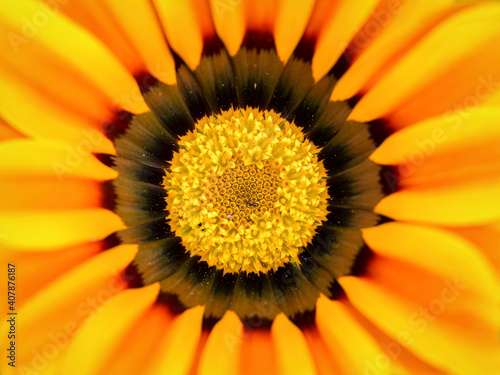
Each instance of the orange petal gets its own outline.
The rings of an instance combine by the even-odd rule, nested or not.
[[[105,1],[71,1],[61,7],[61,11],[75,21],[90,31],[113,51],[127,67],[132,74],[137,74],[147,70],[159,79],[166,83],[175,84],[175,68],[173,58],[167,46],[162,29],[156,16],[152,3],[139,0],[130,0],[125,3],[118,0],[107,0]]]
[[[204,38],[209,39],[215,35],[215,29],[210,14],[211,12],[210,5],[207,0],[198,1],[196,0],[179,1],[173,0],[153,0],[157,9],[170,45],[174,51],[180,55],[189,67],[193,70],[198,66],[203,48],[203,44]]]
[[[6,122],[1,117],[0,119],[0,141],[2,141],[14,138],[19,138],[23,137],[23,134],[15,129]]]
[[[481,83],[478,76],[486,80],[492,77],[493,81],[499,81],[495,77],[499,67],[490,61],[498,61],[498,46],[491,50],[492,46],[498,45],[500,26],[498,22],[500,15],[500,5],[495,2],[484,2],[464,9],[450,17],[422,39],[420,43],[411,50],[372,88],[363,97],[354,109],[349,118],[353,120],[364,122],[387,116],[399,111],[405,103],[419,101],[427,97],[424,101],[423,114],[415,114],[413,121],[446,111],[459,98],[466,99],[470,95],[474,95],[474,91]],[[397,128],[411,124],[411,117],[393,118],[398,122],[392,126]],[[437,91],[439,96],[433,96],[429,93]],[[444,91],[447,96],[443,96],[442,85],[446,85]],[[453,92],[460,91],[458,97]],[[446,98],[451,95],[451,103]],[[423,91],[427,94],[422,98]]]
[[[237,53],[243,40],[246,26],[245,13],[245,8],[242,1],[230,1],[210,0],[210,4],[214,25],[218,35],[225,45],[230,55],[233,56]]]
[[[18,364],[33,368],[40,367],[40,362],[48,363],[56,360],[62,352],[66,350],[82,321],[93,318],[98,311],[111,299],[113,295],[123,291],[126,286],[119,273],[130,263],[137,251],[137,246],[126,245],[104,252],[90,259],[73,270],[54,281],[28,301],[18,312],[22,319],[23,324],[18,326],[19,330],[19,337],[23,337],[23,344],[18,346]],[[2,323],[2,340],[7,337],[5,333],[6,325]]]
[[[75,209],[96,208],[102,207],[102,197],[103,199],[101,184],[93,180],[83,179],[67,178],[61,181],[55,176],[35,176],[31,177],[25,176],[11,178],[0,177],[0,211],[43,210]]]
[[[440,223],[446,225],[474,225],[488,222],[500,218],[500,201],[496,198],[500,190],[500,153],[497,146],[500,141],[500,131],[497,124],[500,117],[500,111],[496,108],[480,108],[473,111],[456,113],[456,117],[446,118],[432,118],[392,135],[371,155],[371,159],[380,164],[398,165],[399,191],[383,199],[376,208],[377,212],[399,219]],[[387,179],[392,176],[386,174]]]
[[[88,244],[76,246],[72,248],[59,249],[55,251],[47,252],[35,252],[25,251],[21,249],[3,247],[0,257],[5,263],[11,263],[19,266],[18,275],[19,297],[17,301],[19,308],[37,292],[61,275],[77,266],[104,249],[104,245],[101,241]],[[39,271],[44,269],[44,273]]]
[[[117,177],[117,172],[106,166],[96,159],[91,153],[91,149],[87,148],[91,141],[86,142],[84,147],[77,147],[73,148],[68,146],[64,147],[59,144],[50,141],[25,139],[15,139],[0,143],[0,173],[5,178],[9,177],[13,178],[17,177],[38,176],[55,176],[61,183],[66,177],[92,179],[98,181],[103,181],[115,178]]]
[[[4,55],[2,67],[8,66],[19,75],[18,78],[25,79],[33,90],[37,89],[55,97],[70,108],[79,107],[84,114],[101,106],[103,110],[122,103],[122,108],[135,113],[145,112],[148,108],[140,96],[133,103],[122,100],[123,96],[136,91],[137,85],[133,78],[110,51],[88,33],[46,5],[34,0],[19,0],[14,8],[5,2],[0,5],[0,28],[7,37],[0,42],[0,47]]]
[[[294,0],[281,0],[279,11],[277,15],[274,33],[277,53],[282,61],[287,61],[303,34],[308,21],[313,9],[315,1],[311,0],[302,1],[298,2]],[[291,20],[293,20],[293,27],[291,27]]]
[[[500,281],[500,223],[498,222],[489,225],[474,227],[452,228],[450,229],[473,243],[481,250],[495,268]]]
[[[332,356],[336,358],[343,373],[363,374],[373,372],[381,375],[399,373],[403,370],[395,361],[391,361],[387,355],[383,352],[374,338],[360,326],[343,303],[329,300],[325,297],[321,297],[318,301],[317,308],[317,321],[318,329],[322,334]]]
[[[30,137],[46,139],[59,142],[72,148],[75,152],[87,154],[92,151],[114,154],[114,147],[111,141],[105,137],[100,130],[105,126],[110,115],[109,113],[99,120],[87,118],[63,106],[58,102],[43,94],[33,90],[33,86],[28,83],[20,81],[15,77],[7,73],[0,81],[0,95],[3,99],[0,114],[14,129]],[[3,76],[3,69],[0,64],[0,76]],[[70,97],[69,90],[65,95]]]
[[[138,321],[130,327],[128,333],[122,339],[109,357],[106,364],[99,373],[103,375],[121,375],[125,373],[142,373],[147,365],[146,363],[157,348],[158,343],[161,342],[168,331],[172,317],[164,306],[154,305],[148,309]]]
[[[24,248],[33,251],[48,251],[63,247],[100,240],[112,233],[125,228],[124,224],[118,216],[112,212],[104,209],[82,209],[78,210],[38,211],[9,212],[9,213],[0,212],[0,227],[4,237],[3,243],[7,246]]]
[[[95,374],[104,366],[116,347],[120,344],[130,330],[146,312],[149,307],[154,303],[159,291],[159,284],[153,284],[143,288],[124,291],[111,299],[96,315],[94,319],[86,321],[80,328],[78,334],[72,341],[63,359],[62,373],[71,373],[76,375]],[[142,343],[136,342],[139,347]]]
[[[377,6],[379,0],[340,0],[337,8],[330,19],[326,20],[324,27],[319,36],[315,52],[312,63],[313,77],[317,81],[323,77],[333,66],[339,58],[351,40]]]
[[[314,361],[307,345],[307,343],[300,329],[289,320],[288,320],[284,314],[281,314],[276,317],[272,327],[272,336],[274,344],[276,348],[278,365],[280,370],[279,373],[285,375],[315,375],[316,373]]]
[[[148,368],[142,371],[142,374],[147,375],[165,374],[174,375],[183,375],[188,373],[195,355],[198,344],[201,334],[201,325],[203,313],[203,307],[197,306],[186,311],[173,319],[162,341],[158,343],[156,352],[148,358],[149,364]]]
[[[363,231],[365,240],[376,255],[364,277],[342,277],[339,281],[353,305],[364,315],[394,339],[404,331],[412,338],[412,344],[408,349],[432,365],[454,373],[491,373],[498,358],[498,295],[493,271],[484,257],[468,242],[443,230],[396,223],[391,223]]]
[[[171,53],[166,43],[163,31],[152,3],[139,0],[129,0],[125,2],[118,0],[107,0],[107,4],[112,12],[114,20],[116,19],[144,61],[149,71],[153,75],[166,84],[175,84],[176,80],[175,69],[175,64]]]
[[[419,38],[431,29],[449,13],[454,0],[440,0],[430,2],[426,0],[406,1],[396,2],[388,1],[385,7],[376,10],[364,26],[356,35],[349,46],[348,55],[356,60],[341,78],[333,90],[331,100],[346,100],[357,94],[364,94],[380,77],[382,72],[386,72],[401,56],[417,42]]]
[[[248,375],[268,373],[271,374],[277,373],[277,364],[276,349],[273,344],[271,332],[254,330],[252,331],[247,331],[241,345],[241,353],[238,373],[244,375]]]
[[[223,318],[217,323],[211,332],[204,351],[201,358],[198,370],[198,375],[211,375],[215,373],[219,375],[232,375],[238,373],[239,358],[241,354],[241,343],[243,335],[243,326],[240,320],[233,311],[227,311]]]
[[[315,328],[302,330],[310,351],[313,356],[317,373],[319,375],[342,375],[342,372],[339,361],[331,355],[330,350],[327,344],[327,340],[323,336],[321,332],[315,327]]]

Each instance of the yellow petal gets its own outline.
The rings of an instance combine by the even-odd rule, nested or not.
[[[119,344],[129,330],[155,301],[159,290],[159,284],[153,284],[143,288],[124,291],[116,296],[107,303],[92,320],[87,321],[81,326],[78,334],[72,341],[64,357],[62,367],[63,373],[71,373],[77,375],[93,375],[103,366],[115,347]],[[134,343],[140,345],[142,343]]]
[[[87,242],[101,240],[113,232],[126,228],[118,216],[112,212],[105,209],[81,209],[78,210],[40,211],[0,212],[0,232],[4,234],[3,243],[7,246],[18,247],[38,251],[49,251],[61,247],[74,245]]]
[[[483,107],[472,111],[456,113],[451,117],[439,117],[430,119],[391,135],[371,156],[372,160],[380,164],[397,165],[400,191],[383,199],[376,208],[377,212],[399,219],[437,223],[448,225],[475,225],[498,219],[500,215],[500,202],[496,198],[500,190],[500,152],[497,145],[500,140],[500,131],[497,125],[500,114],[498,108]],[[390,172],[386,172],[385,179],[390,182],[392,176]]]
[[[397,363],[389,358],[387,354],[382,351],[377,342],[359,325],[346,307],[340,301],[332,301],[323,296],[318,300],[317,309],[317,320],[318,328],[325,340],[333,357],[337,358],[339,365],[344,373],[362,374],[377,371],[378,375],[387,374],[399,373],[403,370]]]
[[[245,9],[243,1],[230,1],[210,0],[210,4],[214,25],[218,35],[225,45],[230,55],[233,56],[237,53],[243,40],[246,26],[245,13]]]
[[[35,294],[60,276],[89,259],[104,249],[105,245],[101,242],[80,245],[70,248],[63,248],[48,252],[30,251],[20,248],[14,248],[3,245],[0,254],[0,260],[6,264],[11,263],[19,266],[17,281],[18,288],[22,291],[22,298],[18,299],[17,303],[19,308]],[[7,273],[5,268],[5,278],[7,278]],[[44,269],[44,273],[39,271]]]
[[[493,374],[499,360],[498,333],[498,295],[493,271],[487,261],[470,243],[446,231],[406,224],[390,223],[371,229],[364,230],[364,238],[368,245],[375,253],[375,257],[369,264],[367,274],[363,277],[342,277],[339,281],[353,305],[365,316],[395,340],[404,331],[408,349],[432,365],[453,373],[484,373]]]
[[[348,44],[375,8],[379,0],[340,0],[337,8],[330,19],[325,23],[324,28],[320,33],[312,63],[313,77],[317,81],[323,77],[333,66],[344,51]]]
[[[193,70],[198,66],[203,48],[203,41],[204,37],[209,37],[215,34],[215,30],[211,20],[209,3],[205,0],[199,1],[188,0],[184,1],[168,0],[155,0],[154,2],[161,20],[170,45],[175,52],[181,56],[189,67]]]
[[[59,142],[72,148],[75,152],[87,154],[92,151],[114,154],[114,147],[111,141],[104,137],[101,126],[109,118],[105,117],[100,120],[85,118],[71,110],[63,107],[49,97],[33,91],[31,86],[27,83],[22,82],[10,75],[3,77],[1,64],[0,67],[0,95],[3,99],[0,114],[13,128],[29,137],[45,139]]]
[[[201,324],[203,312],[203,307],[198,306],[188,310],[174,318],[162,341],[158,345],[157,351],[153,356],[148,359],[150,361],[150,367],[142,373],[145,375],[167,374],[172,375],[185,375],[189,370],[197,348],[201,333]]]
[[[15,7],[5,2],[0,4],[0,28],[5,36],[0,43],[0,48],[5,55],[4,61],[9,61],[16,64],[17,70],[21,73],[25,70],[37,71],[39,78],[37,82],[50,92],[57,93],[60,100],[68,102],[76,99],[67,93],[78,92],[78,85],[69,91],[62,89],[65,84],[64,77],[74,77],[76,83],[80,82],[83,87],[93,87],[96,95],[104,95],[110,107],[114,104],[123,104],[122,108],[135,113],[142,113],[148,109],[141,97],[132,102],[122,101],[123,96],[136,91],[137,85],[133,78],[105,46],[87,32],[74,24],[59,13],[38,1],[30,0],[18,0]],[[65,70],[58,71],[58,80],[48,80],[46,75],[54,77],[53,70],[60,66]],[[87,101],[92,98],[84,96]]]
[[[272,333],[274,344],[276,348],[278,359],[278,366],[280,369],[280,374],[287,375],[315,375],[316,371],[313,359],[303,335],[299,328],[286,318],[285,314],[281,314],[276,317],[272,327]]]
[[[412,95],[436,80],[450,70],[455,64],[459,64],[470,56],[474,56],[474,61],[484,61],[486,56],[477,54],[477,47],[491,42],[492,38],[497,38],[500,30],[500,24],[498,20],[500,16],[500,6],[495,2],[484,2],[465,9],[449,18],[422,39],[423,40],[404,56],[358,103],[349,117],[351,119],[363,122],[386,116],[396,109]],[[456,82],[458,76],[454,75],[451,82]],[[466,64],[463,68],[469,68]],[[442,95],[439,99],[443,99]]]
[[[137,246],[126,245],[104,252],[88,260],[50,284],[31,299],[17,312],[22,318],[22,324],[18,325],[19,337],[23,337],[23,344],[18,346],[18,363],[33,368],[40,367],[40,362],[48,363],[60,359],[60,354],[66,350],[82,321],[93,318],[110,299],[114,295],[124,290],[126,286],[120,273],[131,261],[137,252]],[[6,324],[1,325],[2,340],[7,337],[5,330]]]
[[[356,55],[356,59],[334,88],[331,99],[335,101],[348,99],[359,93],[365,93],[370,84],[374,82],[376,78],[380,78],[380,73],[389,68],[400,56],[404,48],[408,48],[417,41],[417,38],[433,27],[440,16],[444,16],[446,10],[453,4],[453,0],[440,0],[430,2],[426,0],[418,0],[414,1],[388,2],[387,9],[375,11],[371,18],[355,37],[350,47],[350,53]]]
[[[92,179],[98,181],[102,181],[116,178],[117,172],[104,165],[91,154],[88,148],[82,147],[75,148],[65,147],[53,142],[40,140],[34,141],[30,139],[16,139],[0,143],[0,171],[3,177],[41,176],[56,176],[61,182],[67,177]]]
[[[302,1],[298,2],[294,0],[282,0],[280,6],[279,12],[277,16],[274,34],[275,38],[276,48],[278,55],[282,61],[287,61],[302,36],[312,11],[314,4],[313,0]],[[290,27],[291,20],[293,20],[293,27]]]

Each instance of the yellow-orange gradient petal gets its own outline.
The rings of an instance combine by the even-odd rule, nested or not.
[[[475,244],[488,259],[496,270],[499,282],[500,284],[500,222],[496,222],[491,224],[483,226],[451,228],[451,230]]]
[[[389,1],[385,8],[376,10],[364,26],[353,39],[350,45],[349,55],[356,59],[352,65],[337,83],[332,94],[332,100],[346,100],[357,94],[366,92],[367,88],[373,84],[383,71],[389,69],[415,43],[450,11],[450,6],[455,2],[451,0],[439,0],[430,2],[426,0],[407,0],[398,2]]]
[[[201,358],[198,370],[198,375],[211,375],[215,373],[219,375],[232,375],[238,372],[239,360],[240,356],[245,354],[241,352],[241,343],[244,332],[242,323],[236,314],[232,311],[227,311],[223,318],[217,323],[211,332]]]
[[[313,58],[312,65],[313,75],[316,81],[320,79],[332,68],[356,33],[374,10],[380,0],[339,0],[337,7],[329,19],[325,19],[323,28],[319,35],[315,53]]]
[[[378,355],[372,358],[374,362],[366,361],[366,372],[381,371],[386,368],[397,367],[401,369],[395,373],[400,373],[412,375],[444,375],[445,372],[432,366],[426,361],[415,356],[408,348],[412,342],[412,338],[402,331],[398,337],[392,338],[386,334],[364,316],[346,299],[342,299],[342,307],[352,320],[369,336],[371,340],[376,342],[383,351],[382,355]]]
[[[125,2],[118,0],[106,0],[113,14],[113,16],[121,26],[144,61],[150,73],[161,81],[167,84],[175,84],[176,80],[175,69],[175,64],[171,53],[166,43],[165,37],[155,11],[151,2],[147,2],[140,0],[129,0]]]
[[[173,59],[164,39],[163,32],[151,3],[139,0],[130,0],[125,2],[116,0],[96,1],[80,1],[76,0],[60,6],[59,10],[93,33],[108,46],[129,70],[133,74],[141,73],[147,70],[163,82],[171,84],[175,83],[175,69]]]
[[[100,372],[115,349],[126,336],[129,330],[140,320],[156,299],[159,289],[159,284],[154,284],[147,287],[125,291],[112,298],[96,315],[94,319],[87,321],[81,326],[77,336],[72,341],[64,357],[61,368],[63,373],[71,373],[77,375],[93,375]],[[128,344],[142,346],[142,342],[134,342]],[[119,361],[120,357],[114,359]]]
[[[279,374],[288,375],[315,375],[316,373],[314,361],[307,345],[307,343],[300,329],[289,320],[283,313],[276,317],[272,327],[272,337],[276,349]]]
[[[398,167],[399,191],[383,199],[376,208],[377,212],[397,219],[428,222],[446,225],[477,225],[500,219],[500,200],[497,199],[500,192],[500,151],[498,147],[500,140],[500,129],[497,124],[500,119],[500,109],[483,107],[476,110],[451,113],[445,117],[439,117],[427,120],[392,135],[371,155],[371,159],[380,164],[394,165]],[[394,176],[388,171],[385,176],[389,183]]]
[[[201,327],[203,312],[203,307],[198,306],[188,310],[173,318],[168,330],[163,337],[161,341],[157,343],[155,352],[150,354],[146,368],[141,371],[142,374],[147,375],[167,374],[172,375],[184,375],[189,372],[196,352],[201,335]]]
[[[0,42],[0,49],[2,53],[2,68],[18,78],[27,82],[32,91],[38,90],[57,99],[69,108],[74,108],[84,113],[96,112],[99,107],[120,107],[134,113],[141,113],[147,111],[147,106],[140,95],[133,101],[124,100],[124,97],[138,91],[136,82],[114,55],[97,39],[83,29],[64,17],[58,12],[35,0],[18,0],[15,7],[3,1],[0,5],[0,30],[5,37]]]
[[[210,5],[213,17],[214,25],[218,35],[225,45],[230,55],[233,56],[238,52],[244,36],[246,26],[245,15],[245,8],[243,2],[239,0],[236,1],[232,0],[227,1],[215,0],[210,0]]]
[[[153,0],[157,9],[170,45],[173,50],[182,57],[188,66],[193,70],[198,66],[203,48],[203,37],[209,38],[215,35],[215,29],[210,16],[211,9],[208,0],[188,0],[184,1],[168,0]]]
[[[101,184],[97,181],[86,179],[81,179],[69,177],[60,181],[55,174],[51,176],[36,176],[6,177],[0,176],[0,211],[44,210],[95,208],[101,207],[103,198]]]
[[[317,309],[317,320],[318,328],[322,335],[330,351],[332,357],[336,358],[343,374],[353,373],[354,374],[363,374],[376,371],[377,374],[387,374],[402,373],[402,368],[394,361],[389,361],[388,357],[381,349],[376,341],[357,323],[343,304],[338,301],[331,301],[323,296],[318,300]]]
[[[301,38],[310,16],[315,2],[314,0],[306,0],[298,2],[294,0],[281,0],[280,7],[275,23],[274,33],[277,53],[282,61],[287,61]],[[292,21],[294,27],[290,27]]]
[[[4,235],[3,243],[7,246],[29,249],[33,251],[52,251],[60,247],[70,246],[86,242],[97,241],[102,239],[114,232],[126,228],[119,217],[111,211],[96,208],[90,209],[46,211],[0,212],[0,232]]]
[[[49,141],[25,139],[18,139],[6,141],[0,144],[0,173],[3,178],[13,177],[11,178],[33,176],[53,176],[57,177],[59,181],[63,182],[65,178],[76,178],[91,179],[97,181],[103,181],[116,178],[117,172],[104,165],[91,154],[90,142],[85,137],[83,132],[81,140],[81,147],[72,148],[68,146],[64,147],[57,143]]]
[[[127,333],[117,345],[98,374],[107,375],[121,375],[129,373],[134,374],[142,374],[147,367],[149,359],[157,348],[157,344],[162,341],[165,335],[167,334],[172,317],[165,307],[157,304],[155,304],[148,309],[140,318],[137,322],[130,327]]]
[[[266,373],[273,374],[278,372],[276,349],[273,343],[271,332],[256,330],[246,331],[241,344],[241,353],[238,374],[247,375],[259,374]]]
[[[90,259],[56,280],[50,284],[31,299],[18,311],[23,323],[18,326],[18,332],[23,344],[18,346],[17,360],[19,366],[23,366],[31,371],[35,370],[47,364],[60,359],[63,352],[67,349],[78,330],[79,326],[84,320],[95,318],[103,307],[114,295],[123,291],[126,286],[120,273],[132,260],[137,251],[137,246],[127,245],[104,252]],[[6,324],[1,325],[2,340],[6,339]],[[7,362],[2,361],[2,367]]]
[[[15,129],[7,123],[4,119],[0,118],[0,141],[2,141],[14,138],[19,138],[23,137],[23,134]]]
[[[416,113],[414,117],[394,116],[394,127],[398,128],[410,124],[410,119],[417,120],[451,109],[453,103],[459,106],[470,95],[474,95],[474,90],[481,85],[480,79],[497,81],[498,65],[491,62],[498,61],[498,42],[500,30],[500,4],[493,2],[482,2],[466,8],[447,19],[428,34],[415,46],[378,82],[363,97],[350,115],[350,119],[361,121],[369,121],[390,115],[407,103],[422,99],[421,90],[432,96],[425,100],[424,115]],[[445,83],[445,96],[439,87]],[[439,91],[438,98],[432,95],[433,90]],[[460,95],[454,94],[457,89]],[[460,80],[460,86],[455,83]],[[451,97],[451,102],[446,98]],[[439,103],[445,103],[444,107]]]
[[[2,99],[2,105],[0,109],[0,114],[13,128],[29,137],[38,138],[59,142],[71,148],[73,152],[87,154],[91,152],[115,153],[113,144],[109,139],[105,138],[102,132],[98,129],[105,125],[110,115],[109,114],[99,120],[92,119],[78,114],[39,92],[33,91],[33,87],[27,83],[21,81],[5,72],[0,63],[0,73],[3,77],[0,81],[0,95]],[[71,96],[69,92],[65,96]]]
[[[32,251],[28,251],[18,248],[8,248],[4,245],[0,254],[0,260],[6,264],[11,263],[19,266],[17,273],[17,287],[18,285],[17,301],[18,307],[22,307],[32,296],[58,277],[63,274],[69,271],[104,249],[104,242],[95,242],[76,246],[58,249],[48,252]]]
[[[499,326],[498,297],[494,272],[485,257],[468,242],[447,231],[405,224],[391,223],[363,231],[365,240],[376,256],[370,263],[365,277],[345,277],[338,279],[352,304],[364,315],[395,340],[404,332],[411,340],[408,349],[432,365],[449,372],[463,374],[477,373],[494,374],[499,363],[498,330]]]

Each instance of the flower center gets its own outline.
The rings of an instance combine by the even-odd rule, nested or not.
[[[298,256],[299,250],[311,240],[317,227],[325,220],[327,203],[326,171],[317,157],[319,151],[294,124],[282,119],[274,112],[249,109],[245,111],[229,111],[201,119],[194,130],[179,140],[180,150],[174,156],[164,181],[167,192],[170,225],[190,253],[199,256],[210,265],[228,272],[266,272],[279,267],[288,262],[299,263]]]

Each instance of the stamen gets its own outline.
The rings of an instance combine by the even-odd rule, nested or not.
[[[296,126],[282,119],[274,113],[248,109],[244,111],[227,111],[218,116],[205,117],[197,123],[195,130],[181,138],[179,152],[175,154],[167,171],[164,185],[168,193],[168,203],[170,224],[192,255],[200,255],[202,259],[226,272],[267,272],[289,262],[299,263],[298,255],[299,249],[308,244],[315,232],[315,228],[325,220],[328,194],[326,188],[326,173],[321,161],[317,160],[318,150]]]

